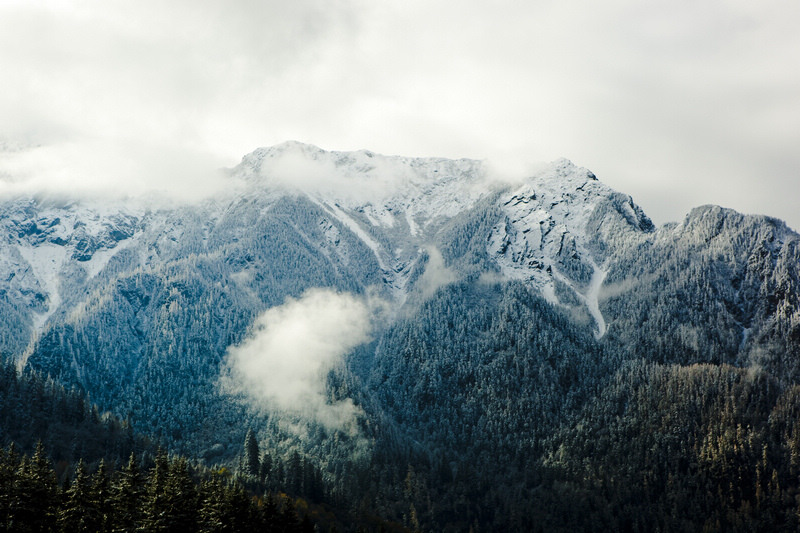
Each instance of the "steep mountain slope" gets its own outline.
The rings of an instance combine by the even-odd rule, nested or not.
[[[577,301],[587,307],[598,325],[602,320],[596,303],[603,272],[597,262],[605,259],[587,225],[598,211],[613,211],[629,225],[628,231],[651,231],[653,225],[629,199],[618,200],[618,195],[597,181],[592,174],[564,160],[516,189],[503,193],[500,184],[490,181],[481,162],[385,157],[368,152],[332,153],[294,142],[250,153],[232,174],[248,184],[233,195],[195,206],[182,206],[154,211],[118,204],[22,199],[5,203],[3,211],[3,290],[11,294],[8,317],[20,313],[23,331],[3,342],[4,351],[19,355],[22,344],[41,331],[52,316],[87,305],[93,286],[106,286],[109,277],[138,270],[151,271],[192,256],[218,260],[224,254],[227,265],[236,261],[234,250],[255,249],[253,228],[271,240],[287,234],[326,264],[325,272],[343,278],[355,276],[362,288],[374,285],[399,304],[411,293],[432,245],[450,251],[448,261],[464,251],[451,249],[462,236],[452,234],[465,219],[484,216],[494,218],[486,249],[476,251],[507,279],[523,279],[553,303]],[[352,291],[352,282],[338,279],[320,283]],[[602,219],[606,234],[620,229],[619,222]],[[252,256],[225,271],[244,272]],[[466,270],[469,264],[455,264],[457,270]],[[617,242],[610,238],[603,247]]]
[[[764,372],[779,388],[791,388],[800,378],[800,238],[779,221],[707,206],[693,210],[683,222],[656,228],[632,199],[605,186],[590,172],[562,159],[518,184],[495,180],[481,161],[387,157],[369,152],[330,152],[293,142],[254,151],[229,173],[230,192],[202,203],[155,207],[134,203],[38,198],[7,199],[0,203],[0,353],[86,393],[100,406],[132,421],[137,430],[160,436],[176,449],[213,461],[232,461],[249,426],[278,450],[300,448],[317,458],[340,493],[375,494],[383,517],[411,516],[435,529],[468,529],[473,524],[523,528],[546,472],[572,462],[550,460],[563,439],[584,434],[594,406],[607,404],[621,368],[636,370],[645,361],[667,364],[723,363]],[[355,423],[339,427],[305,415],[303,410],[255,404],[243,392],[225,387],[228,354],[265,332],[261,317],[286,317],[283,305],[315,288],[328,288],[364,301],[372,317],[370,340],[321,372],[325,403],[352,402]],[[287,352],[284,358],[303,361],[299,354]]]
[[[783,222],[765,217],[746,216],[713,205],[693,209],[681,223],[663,226],[652,237],[620,251],[609,269],[602,305],[613,325],[609,334],[633,354],[668,363],[712,362],[763,366],[788,383],[795,383],[800,377],[798,342],[800,338],[800,266],[797,235],[789,230]]]

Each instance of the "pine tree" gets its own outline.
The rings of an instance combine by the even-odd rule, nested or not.
[[[154,465],[151,469],[147,480],[140,530],[153,532],[168,531],[165,517],[167,510],[164,500],[164,494],[168,471],[169,466],[167,457],[165,452],[161,451],[156,456]]]
[[[0,448],[0,531],[10,531],[12,526],[13,512],[13,498],[19,464],[19,457],[12,442],[6,450]]]
[[[100,528],[100,522],[90,481],[82,458],[76,468],[74,479],[66,494],[66,499],[59,514],[58,523],[60,530],[64,533],[96,533]]]
[[[187,461],[182,456],[170,462],[166,483],[164,487],[164,502],[166,510],[166,518],[169,531],[179,531],[185,533],[190,533],[197,530],[198,525],[196,520],[198,509],[196,486],[190,475]]]
[[[277,530],[277,526],[279,519],[279,509],[271,492],[266,495],[263,505],[260,508],[258,513],[260,522],[266,531],[273,531]]]
[[[303,460],[299,453],[296,450],[291,453],[287,466],[286,475],[286,490],[296,495],[303,494],[303,480]]]
[[[261,456],[259,472],[259,480],[262,485],[266,485],[271,482],[272,472],[272,458],[270,454],[265,451]]]
[[[41,440],[37,445],[33,457],[22,462],[17,482],[16,492],[15,529],[19,531],[49,531],[55,528],[58,491],[57,480],[49,460],[46,456]]]
[[[245,490],[241,485],[237,484],[228,487],[226,493],[228,520],[232,531],[254,531],[258,518],[251,496]]]
[[[255,477],[259,475],[260,466],[259,457],[259,447],[254,433],[252,429],[248,429],[244,443],[244,460],[243,469],[245,475]]]
[[[299,533],[300,528],[300,524],[295,505],[291,498],[288,497],[284,499],[283,506],[277,518],[278,530],[287,533]]]
[[[99,527],[98,532],[107,533],[112,531],[114,521],[111,488],[111,484],[104,459],[101,459],[97,469],[92,478],[92,493],[95,498],[95,502],[98,515]]]
[[[144,501],[144,480],[137,463],[135,455],[131,453],[128,463],[118,474],[112,488],[111,499],[115,517],[113,531],[120,533],[132,533],[136,531],[142,515],[142,508]]]
[[[200,506],[199,513],[200,531],[203,533],[214,533],[226,531],[227,509],[227,502],[223,483],[219,476],[215,475],[209,480],[202,483],[200,490]]]

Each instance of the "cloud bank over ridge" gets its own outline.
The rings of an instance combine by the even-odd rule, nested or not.
[[[379,153],[487,160],[522,175],[533,163],[565,157],[592,170],[611,187],[632,195],[656,223],[680,219],[691,207],[708,203],[781,217],[800,229],[794,196],[777,192],[800,189],[800,69],[800,32],[795,31],[800,5],[796,0],[673,2],[622,0],[610,3],[532,2],[453,3],[439,0],[378,3],[361,0],[244,1],[233,3],[216,0],[123,3],[94,0],[9,0],[0,4],[0,152],[4,139],[42,147],[27,155],[0,153],[0,192],[23,188],[23,181],[67,190],[86,181],[115,190],[168,187],[174,195],[193,192],[193,178],[212,190],[219,182],[192,176],[201,168],[230,167],[251,150],[295,138],[331,150],[371,149]]]

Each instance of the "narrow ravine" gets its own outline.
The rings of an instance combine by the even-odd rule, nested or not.
[[[599,308],[599,297],[600,289],[606,277],[607,272],[599,267],[593,260],[591,263],[594,271],[585,295],[585,301],[589,312],[594,319],[597,326],[595,336],[598,340],[603,337],[606,331],[606,323],[602,314]]]

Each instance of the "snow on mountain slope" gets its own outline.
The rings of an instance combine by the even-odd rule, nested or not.
[[[324,215],[313,228],[292,224],[307,245],[338,265],[333,268],[354,268],[364,260],[343,242],[344,234],[362,243],[374,255],[386,295],[401,306],[415,289],[415,281],[425,269],[433,247],[449,222],[493,202],[502,214],[485,237],[486,254],[506,279],[522,280],[539,290],[550,302],[582,306],[593,319],[598,336],[606,329],[599,302],[606,257],[596,251],[600,233],[618,235],[594,219],[616,193],[598,181],[592,173],[562,159],[513,188],[494,179],[483,161],[385,156],[368,151],[334,152],[293,141],[251,152],[232,171],[232,194],[197,204],[150,210],[120,202],[48,202],[20,200],[5,203],[2,226],[5,261],[0,266],[4,279],[16,278],[17,297],[28,302],[33,333],[40,331],[62,305],[78,306],[87,283],[101,274],[113,257],[130,248],[133,259],[127,259],[128,268],[150,267],[191,254],[221,253],[227,243],[247,237],[248,226],[270,215],[271,206],[279,205],[287,196],[308,198]],[[625,217],[641,218],[641,212],[629,199],[617,208]]]
[[[404,303],[408,292],[412,266],[424,256],[424,250],[441,224],[470,209],[491,190],[484,163],[467,159],[417,158],[379,155],[369,151],[345,152],[326,151],[313,146],[294,142],[288,142],[272,147],[259,149],[245,156],[232,175],[244,180],[252,187],[304,195],[359,238],[373,253],[381,269],[386,284],[395,302]]]
[[[312,195],[326,204],[334,204],[349,210],[359,210],[370,224],[385,228],[406,227],[413,236],[438,220],[450,218],[472,207],[476,201],[486,194],[486,169],[482,162],[468,159],[416,158],[396,156],[385,156],[368,151],[346,152],[325,151],[313,146],[291,142],[259,149],[244,157],[242,163],[233,171],[235,175],[259,186],[284,188]]]
[[[68,252],[64,247],[50,243],[44,243],[38,246],[19,246],[18,249],[21,255],[31,268],[36,279],[41,287],[46,293],[46,310],[42,312],[34,312],[34,331],[40,331],[49,317],[53,314],[61,303],[60,284],[59,276]]]
[[[6,204],[0,224],[4,232],[0,240],[0,251],[5,259],[0,265],[0,276],[9,282],[5,288],[16,301],[26,303],[30,311],[31,337],[35,338],[66,300],[79,298],[87,282],[99,274],[115,254],[129,245],[140,216],[131,214],[121,205],[82,205],[49,201],[16,200]]]
[[[487,252],[506,278],[522,280],[538,289],[551,302],[560,304],[567,290],[566,299],[580,302],[594,319],[598,335],[603,336],[605,326],[598,299],[604,276],[602,264],[606,258],[594,252],[603,222],[591,224],[601,204],[608,203],[617,193],[597,180],[592,173],[564,159],[559,160],[513,189],[493,179],[482,161],[384,156],[370,152],[330,152],[293,141],[273,147],[258,149],[244,158],[233,174],[254,186],[306,195],[357,236],[372,250],[397,301],[403,302],[408,289],[409,265],[417,262],[443,223],[474,208],[480,200],[499,193],[499,206],[503,215],[487,237]],[[628,199],[617,207],[622,217],[635,221],[646,220],[640,209]]]
[[[613,194],[612,190],[603,184],[590,172],[562,159],[554,163],[550,168],[516,189],[501,196],[500,200],[504,217],[493,229],[489,242],[488,250],[506,277],[513,279],[521,279],[537,287],[549,301],[559,303],[555,284],[557,280],[568,286],[587,307],[596,322],[599,336],[603,334],[605,325],[597,303],[598,294],[604,275],[587,246],[597,236],[587,233],[588,222],[599,204]]]

